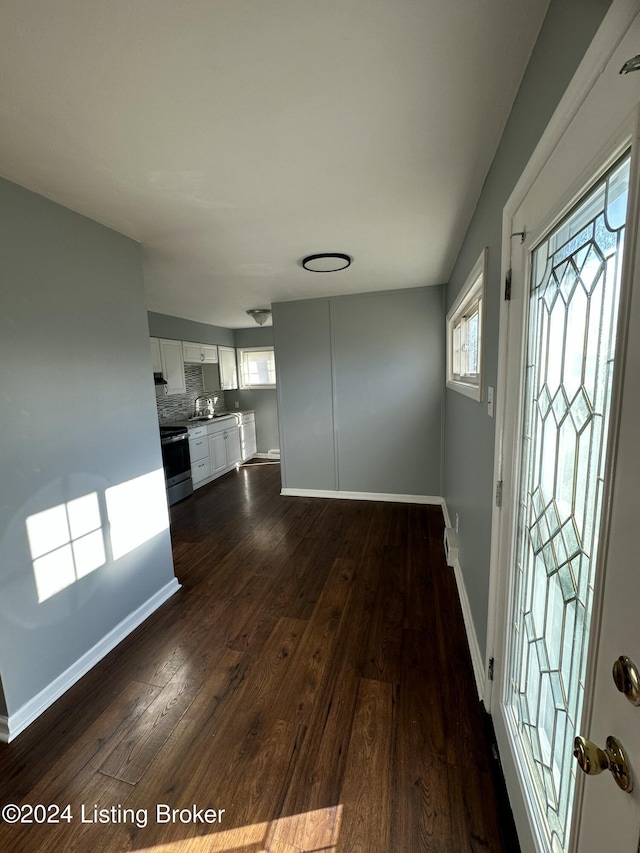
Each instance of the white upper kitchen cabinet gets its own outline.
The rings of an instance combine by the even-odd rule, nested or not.
[[[218,363],[218,347],[213,345],[205,345],[203,344],[201,348],[202,350],[202,363]]]
[[[183,356],[184,363],[198,363],[205,364],[218,362],[218,347],[214,345],[208,345],[191,342],[182,342]]]
[[[159,343],[161,363],[161,371],[164,378],[167,382],[165,389],[166,395],[177,394],[182,394],[186,393],[186,387],[184,367],[182,347],[182,342],[180,341],[165,339],[159,339]]]
[[[151,336],[150,340],[151,354],[153,369],[153,373],[158,373],[162,372],[162,365],[160,351],[159,339]]]
[[[234,390],[238,388],[238,377],[236,357],[236,351],[234,347],[218,346],[221,387],[222,390]]]

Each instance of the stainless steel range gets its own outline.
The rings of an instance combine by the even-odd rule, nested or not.
[[[175,426],[160,426],[163,464],[169,506],[190,495],[193,491],[187,427]]]

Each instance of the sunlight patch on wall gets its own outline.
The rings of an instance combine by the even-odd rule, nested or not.
[[[105,500],[109,526],[104,526],[98,493],[94,492],[31,515],[25,521],[39,604],[45,601],[107,563],[107,551],[105,547],[105,533],[107,529],[111,548],[111,556],[115,561],[170,527],[163,469],[159,469],[105,490]]]
[[[245,853],[281,853],[286,850],[303,850],[315,853],[336,853],[342,817],[342,805],[335,806],[223,831],[214,832],[210,834],[163,844],[157,844],[145,850],[156,853]],[[146,853],[141,849],[138,853]]]
[[[95,492],[30,516],[25,519],[39,602],[43,602],[81,578],[105,564],[106,559],[98,497]]]
[[[107,489],[105,493],[113,558],[118,559],[146,542],[169,527],[169,517],[166,497],[164,473],[162,468]]]

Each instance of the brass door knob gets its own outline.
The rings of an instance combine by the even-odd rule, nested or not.
[[[584,773],[588,775],[598,775],[604,770],[610,770],[617,784],[623,791],[630,793],[633,789],[633,781],[630,767],[622,744],[613,735],[607,738],[605,750],[600,749],[596,744],[585,738],[578,736],[574,742],[574,755]]]
[[[636,666],[631,659],[626,656],[621,656],[613,663],[613,679],[618,690],[625,695],[630,702],[635,706],[640,706],[640,674]]]
[[[598,775],[604,770],[609,769],[610,763],[609,758],[605,752],[599,748],[596,744],[589,740],[579,736],[575,738],[574,745],[574,754],[582,771],[588,775]]]

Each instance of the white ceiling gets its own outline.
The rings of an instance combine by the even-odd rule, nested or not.
[[[147,309],[232,328],[254,325],[244,310],[282,300],[434,284],[447,281],[548,5],[548,0],[55,0],[2,0],[0,11],[0,174],[142,242]],[[299,265],[304,255],[328,251],[346,252],[354,258],[351,268],[335,274],[307,273]]]

